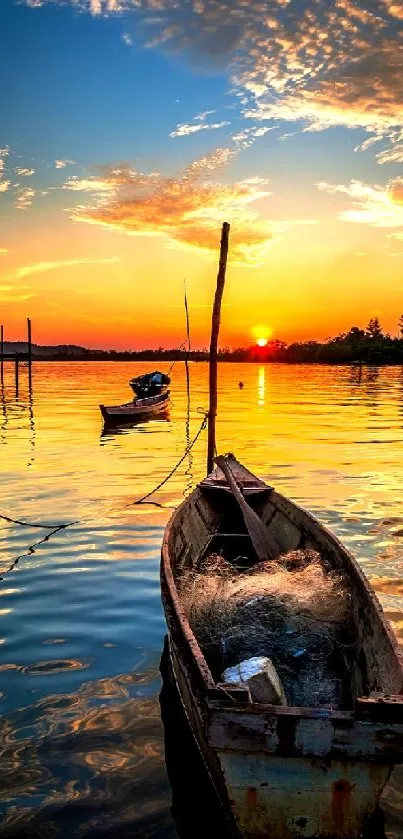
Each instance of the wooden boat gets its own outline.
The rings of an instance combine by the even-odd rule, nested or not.
[[[167,391],[164,393],[142,399],[137,399],[127,403],[117,406],[106,406],[102,404],[99,406],[104,420],[106,424],[120,424],[136,422],[138,420],[155,416],[166,412],[169,402],[171,392]]]
[[[142,399],[151,396],[155,396],[165,392],[171,381],[169,376],[159,371],[153,371],[153,372],[145,374],[132,378],[129,383],[136,396]]]
[[[283,552],[308,547],[318,551],[325,566],[341,574],[350,593],[356,643],[350,654],[349,677],[352,698],[348,707],[341,710],[325,707],[309,708],[262,705],[251,702],[245,688],[220,683],[212,674],[188,620],[180,598],[178,583],[184,570],[196,567],[200,559],[218,552],[230,561],[239,556],[248,557],[251,564],[258,561],[241,510],[221,470],[216,468],[176,510],[166,528],[162,549],[161,575],[162,597],[168,628],[169,667],[195,739],[224,811],[228,814],[231,836],[249,839],[353,839],[365,835],[375,839],[374,825],[379,797],[393,767],[403,760],[403,662],[396,640],[379,603],[358,563],[337,538],[308,513],[245,469],[233,456],[226,456],[231,471],[249,506],[254,510]]]

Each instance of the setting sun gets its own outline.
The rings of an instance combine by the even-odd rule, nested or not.
[[[272,328],[265,325],[260,324],[253,327],[251,331],[254,338],[258,347],[265,347],[271,337],[273,332]]]

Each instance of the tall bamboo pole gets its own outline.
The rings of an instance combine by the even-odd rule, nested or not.
[[[215,442],[215,429],[217,409],[217,354],[220,323],[221,304],[225,281],[230,227],[229,223],[225,222],[222,227],[219,265],[217,277],[217,282],[212,317],[212,322],[210,348],[209,375],[209,399],[208,434],[207,475],[211,472],[214,464]]]

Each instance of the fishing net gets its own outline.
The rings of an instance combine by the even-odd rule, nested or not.
[[[350,616],[350,600],[339,575],[326,572],[317,553],[311,550],[300,550],[279,556],[276,560],[259,563],[247,571],[237,571],[236,565],[215,554],[208,557],[194,570],[187,571],[182,578],[180,589],[183,604],[193,630],[214,677],[220,682],[223,670],[251,657],[266,656],[271,659],[281,679],[289,705],[312,707],[318,706],[345,707],[351,700],[347,671],[353,643]]]

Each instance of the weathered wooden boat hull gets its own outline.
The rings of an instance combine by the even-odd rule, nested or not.
[[[111,406],[99,405],[105,423],[117,425],[137,422],[145,418],[149,418],[166,413],[169,405],[170,392],[168,391],[158,396],[141,399],[118,406]]]
[[[192,564],[198,557],[219,549],[220,542],[228,541],[229,522],[235,522],[240,531],[239,513],[231,495],[208,478],[186,500],[176,512],[167,527],[162,550],[161,578],[163,602],[167,620],[172,671],[191,727],[223,807],[228,810],[233,835],[256,839],[314,839],[359,839],[375,808],[394,763],[403,761],[403,667],[396,641],[377,600],[359,566],[339,541],[311,516],[287,499],[257,481],[243,481],[245,495],[275,536],[283,551],[312,546],[334,567],[348,576],[360,633],[357,642],[357,659],[361,664],[353,675],[357,697],[354,708],[344,711],[335,711],[325,708],[292,708],[244,704],[214,681],[180,603],[173,572]],[[233,538],[246,545],[247,535],[241,532]]]

